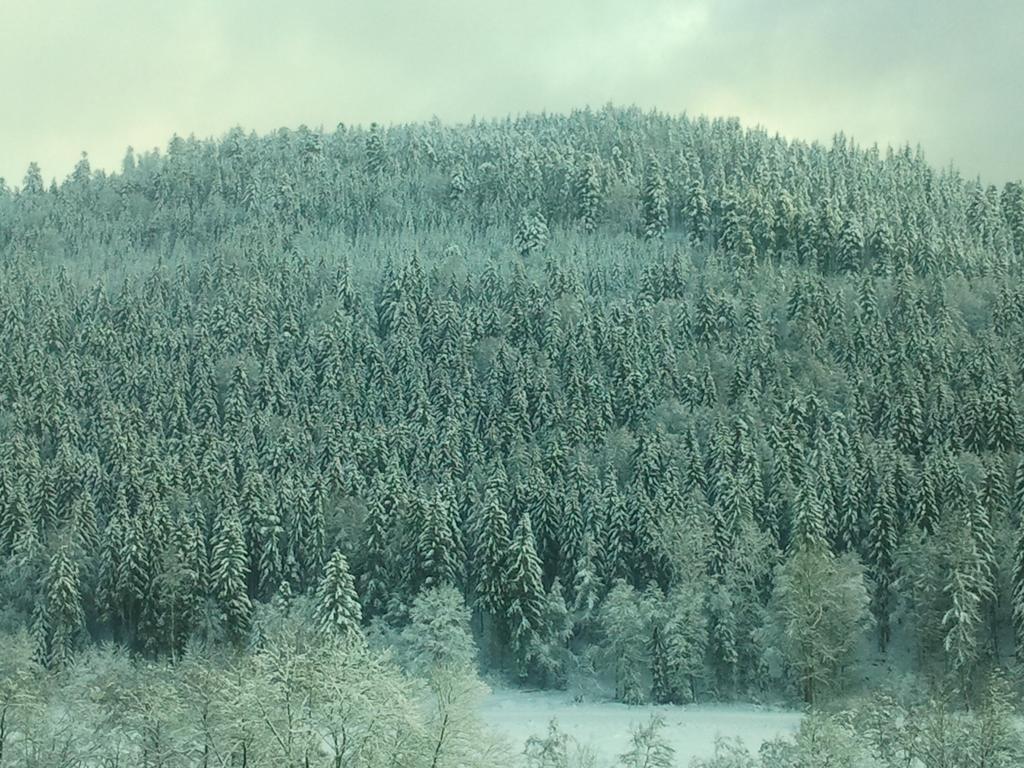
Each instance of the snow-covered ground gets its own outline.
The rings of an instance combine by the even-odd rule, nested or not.
[[[496,689],[481,703],[481,715],[486,724],[509,739],[519,751],[530,736],[546,734],[549,720],[556,719],[560,728],[581,743],[590,745],[606,766],[614,763],[614,758],[628,749],[631,729],[634,724],[647,722],[653,713],[661,714],[666,724],[664,734],[676,752],[676,765],[687,767],[692,758],[712,756],[716,737],[740,738],[753,752],[766,740],[796,732],[801,716],[799,712],[748,705],[630,706],[614,702],[588,701],[576,704],[569,694],[561,692]]]

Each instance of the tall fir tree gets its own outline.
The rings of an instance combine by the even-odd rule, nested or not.
[[[63,543],[56,550],[50,562],[45,581],[44,589],[45,601],[42,605],[42,614],[39,620],[38,637],[40,656],[51,669],[65,669],[71,662],[76,648],[84,633],[85,617],[82,601],[79,567],[73,556],[69,544]]]
[[[314,612],[314,621],[319,632],[327,637],[349,637],[359,634],[362,620],[362,611],[356,592],[353,578],[349,570],[347,558],[339,550],[331,556],[325,567],[323,576],[316,592]]]
[[[247,590],[248,572],[248,562],[242,525],[235,506],[220,510],[215,520],[211,541],[210,572],[211,592],[222,614],[227,634],[239,641],[249,630],[252,611],[252,604]]]
[[[872,598],[872,608],[878,625],[880,651],[885,652],[891,639],[891,616],[896,575],[895,566],[899,540],[899,530],[895,498],[890,475],[883,476],[869,520],[868,541],[868,555],[874,587]]]
[[[540,561],[537,555],[530,517],[527,513],[521,517],[511,543],[505,580],[506,595],[505,622],[518,673],[523,678],[527,673],[529,663],[538,643],[545,603]]]

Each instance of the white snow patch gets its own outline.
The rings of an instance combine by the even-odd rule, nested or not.
[[[676,765],[687,766],[692,758],[713,756],[716,737],[739,739],[754,753],[764,741],[796,733],[802,714],[796,711],[770,708],[751,704],[663,705],[629,706],[618,702],[602,701],[575,702],[568,693],[553,691],[528,691],[497,688],[480,705],[481,718],[490,728],[506,737],[518,752],[530,736],[544,736],[553,717],[561,729],[582,744],[590,746],[602,760],[611,761],[628,750],[632,726],[648,722],[652,714],[660,714],[665,720],[664,736],[675,750]]]

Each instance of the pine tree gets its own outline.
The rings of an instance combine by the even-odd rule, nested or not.
[[[575,625],[581,629],[586,628],[594,618],[601,595],[601,586],[597,570],[599,559],[596,542],[592,533],[589,531],[584,535],[583,554],[573,587],[574,600],[572,606],[572,612]]]
[[[179,650],[200,622],[202,607],[208,591],[209,566],[205,534],[198,518],[198,509],[179,513],[172,536],[175,568],[172,573],[174,619],[171,623],[169,643],[174,650]]]
[[[451,510],[448,502],[437,488],[432,499],[421,499],[417,504],[420,527],[417,543],[416,587],[427,589],[447,585],[456,585],[458,565],[456,561],[456,547],[451,534],[455,526],[451,516]]]
[[[1010,500],[1010,519],[1013,524],[1019,526],[1024,520],[1024,455],[1022,455],[1016,467],[1014,474],[1014,488],[1012,497]]]
[[[580,165],[576,172],[574,180],[574,193],[576,209],[576,215],[586,233],[593,233],[596,229],[599,217],[601,201],[600,181],[594,160],[588,160]]]
[[[211,543],[210,582],[211,592],[222,612],[228,634],[239,640],[249,630],[252,607],[246,586],[248,578],[248,560],[242,526],[235,508],[230,506],[225,509],[221,509],[215,522]]]
[[[518,673],[523,678],[526,674],[529,663],[538,643],[545,602],[540,561],[537,555],[529,514],[522,516],[516,529],[508,556],[508,565],[505,579],[506,623]]]
[[[828,549],[824,515],[811,473],[807,471],[805,481],[801,484],[794,505],[794,513],[792,526],[791,551],[802,549]]]
[[[962,531],[951,543],[952,549],[950,567],[944,587],[948,608],[942,617],[943,643],[948,665],[965,697],[969,695],[971,678],[979,654],[979,632],[983,622],[982,604],[992,594],[983,577],[975,544],[968,531]]]
[[[295,499],[294,521],[290,533],[290,556],[299,569],[297,586],[302,592],[317,585],[323,568],[325,545],[326,510],[328,493],[327,480],[323,473],[314,472],[314,476],[306,485],[296,488]]]
[[[689,184],[687,200],[684,213],[689,222],[689,240],[692,245],[699,246],[705,244],[710,233],[711,223],[711,211],[703,181],[700,177],[695,175]]]
[[[983,505],[979,493],[972,487],[966,490],[965,506],[961,513],[964,521],[964,529],[971,535],[977,558],[978,576],[982,591],[994,597],[998,579],[998,565],[992,521],[988,512]]]
[[[147,551],[149,543],[143,529],[143,520],[129,514],[123,491],[119,491],[116,514],[119,537],[117,559],[114,568],[114,596],[117,614],[127,635],[126,639],[131,643],[136,643],[139,622],[143,612],[151,580],[151,569],[152,563]]]
[[[256,587],[256,594],[263,599],[267,599],[276,592],[284,575],[284,561],[281,551],[281,543],[284,533],[281,520],[274,505],[267,500],[259,506],[253,545],[256,551],[255,565],[258,576]]]
[[[1001,376],[998,384],[992,385],[992,392],[986,399],[986,405],[988,429],[987,445],[995,451],[1008,451],[1020,446],[1024,437],[1024,432],[1014,393],[1016,388],[1010,375]]]
[[[739,653],[738,620],[736,603],[732,591],[728,585],[720,583],[713,587],[708,598],[709,649],[718,689],[723,693],[735,689],[738,677]]]
[[[475,528],[475,565],[477,600],[478,607],[490,613],[493,618],[499,619],[504,613],[507,603],[507,593],[505,579],[508,569],[508,556],[510,545],[508,517],[504,505],[505,476],[503,471],[497,466],[485,490],[485,497]]]
[[[735,553],[735,547],[738,534],[742,526],[753,513],[745,490],[741,485],[739,480],[731,470],[725,469],[718,480],[715,502],[711,509],[711,552],[710,559],[711,573],[720,577],[724,575]]]
[[[660,163],[653,155],[649,160],[641,196],[642,218],[641,226],[643,237],[648,240],[662,239],[668,227],[668,198],[667,187]]]
[[[661,704],[677,703],[678,694],[675,688],[675,677],[671,661],[669,648],[664,638],[661,627],[656,623],[653,627],[650,652],[652,663],[652,687],[651,696],[654,703]]]
[[[560,580],[556,578],[545,596],[539,635],[540,639],[533,656],[533,663],[546,685],[558,687],[564,686],[572,655],[568,645],[574,629],[574,621],[566,603]]]
[[[366,615],[369,619],[384,613],[388,603],[391,587],[391,571],[390,567],[391,551],[389,546],[393,522],[390,510],[384,496],[377,494],[370,504],[365,524],[363,544],[361,548],[362,568],[359,578],[359,589]]]
[[[378,176],[383,173],[387,163],[387,157],[380,126],[376,123],[371,123],[367,136],[365,145],[366,163],[367,172],[372,176]]]
[[[524,214],[520,221],[514,237],[514,246],[519,255],[525,258],[541,251],[547,244],[549,236],[547,221],[543,214],[539,211],[534,211]]]
[[[705,586],[699,579],[691,583],[678,584],[669,592],[665,602],[665,616],[662,631],[670,663],[668,672],[672,675],[671,688],[675,698],[672,703],[680,703],[687,700],[696,701],[699,681],[705,679],[708,642],[708,616],[705,603]]]
[[[347,560],[342,552],[336,551],[326,565],[323,576],[316,592],[314,619],[317,628],[325,637],[347,637],[359,634],[362,617],[362,613]]]
[[[879,629],[879,647],[884,653],[891,638],[890,617],[893,598],[893,583],[895,579],[895,562],[899,541],[899,533],[895,501],[891,481],[891,476],[887,475],[882,482],[870,516],[868,538],[868,560],[870,564],[874,586],[872,607]]]
[[[719,242],[726,253],[731,256],[739,274],[750,275],[755,265],[757,253],[750,227],[751,222],[745,201],[735,194],[729,194],[723,204],[722,229]]]
[[[655,502],[637,489],[626,497],[629,508],[628,515],[632,542],[631,553],[631,570],[635,586],[644,587],[649,583],[665,584],[667,580],[667,567],[662,546],[662,538]]]
[[[850,217],[844,221],[840,236],[838,259],[838,271],[850,273],[859,271],[865,245],[863,233],[859,222],[854,218]]]
[[[79,568],[67,544],[60,544],[51,559],[44,586],[45,606],[42,610],[40,646],[41,656],[51,669],[64,669],[71,661],[77,644],[84,630],[85,617],[82,604]]]
[[[624,501],[618,491],[615,480],[611,478],[606,481],[603,491],[604,520],[600,532],[601,538],[598,550],[599,564],[596,570],[602,577],[602,587],[607,590],[617,579],[627,579],[630,575],[628,561],[631,545],[630,523],[627,509]]]
[[[1018,520],[1011,584],[1012,620],[1015,632],[1016,652],[1019,659],[1024,660],[1024,525]]]
[[[560,569],[560,576],[564,583],[571,585],[575,584],[583,555],[585,528],[584,514],[579,495],[576,490],[570,488],[563,498],[563,504],[562,515],[558,532],[559,539]]]
[[[938,463],[933,459],[933,455],[929,454],[925,460],[915,496],[916,500],[914,514],[914,522],[929,535],[934,533],[938,524],[940,512],[939,498],[938,494],[941,487],[941,479],[938,474],[939,470]]]

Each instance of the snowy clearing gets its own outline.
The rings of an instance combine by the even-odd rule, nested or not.
[[[777,709],[748,704],[669,706],[648,705],[633,706],[607,701],[574,702],[570,694],[554,691],[526,691],[496,689],[481,703],[481,715],[486,724],[509,739],[518,750],[531,735],[544,735],[551,719],[555,718],[562,730],[570,734],[580,743],[592,747],[605,764],[612,764],[614,758],[628,749],[631,728],[634,724],[645,723],[655,712],[665,719],[665,736],[676,751],[676,764],[686,767],[692,758],[712,756],[717,736],[740,739],[753,751],[766,740],[796,732],[802,714],[796,711]]]

